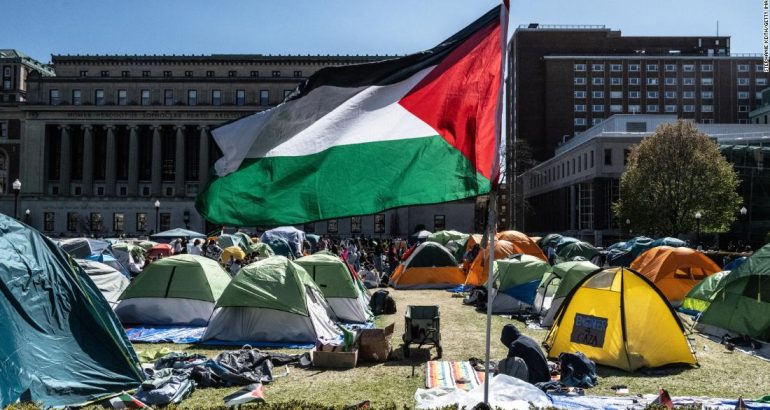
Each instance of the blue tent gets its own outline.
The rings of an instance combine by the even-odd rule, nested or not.
[[[296,259],[303,255],[302,243],[306,239],[305,232],[291,226],[285,226],[272,229],[265,232],[261,235],[260,242],[268,243],[278,256],[283,254],[275,247],[280,245],[277,241],[275,246],[273,246],[275,239],[282,239],[290,246],[292,254]]]
[[[731,271],[736,269],[744,263],[749,258],[745,257],[739,257],[727,263],[723,268],[724,271]]]
[[[0,408],[19,401],[41,403],[44,407],[59,406],[75,406],[138,387],[144,378],[136,355],[113,311],[94,283],[78,265],[71,264],[62,250],[35,230],[7,216],[0,214],[0,254],[3,260],[0,264],[0,323],[0,356],[4,364],[0,367]]]
[[[127,268],[118,260],[110,253],[104,253],[100,254],[93,254],[83,259],[99,262],[109,266],[114,269],[126,276],[130,278],[131,276]]]
[[[103,240],[87,238],[74,238],[61,241],[60,245],[63,250],[74,258],[85,259],[92,255],[98,255],[110,250],[111,246],[110,242]]]

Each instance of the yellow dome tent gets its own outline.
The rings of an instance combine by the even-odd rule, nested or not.
[[[239,246],[235,245],[236,246],[231,246],[224,249],[222,253],[221,258],[222,262],[226,264],[230,262],[231,259],[234,259],[238,261],[242,261],[246,258],[246,254]]]
[[[644,276],[628,268],[608,268],[589,275],[580,282],[566,298],[559,311],[544,344],[550,358],[557,358],[561,352],[581,352],[599,364],[632,371],[642,368],[652,368],[672,364],[684,364],[695,365],[697,361],[685,337],[682,324],[661,292]]]

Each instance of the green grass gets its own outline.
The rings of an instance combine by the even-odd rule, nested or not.
[[[266,400],[271,403],[289,402],[299,400],[329,406],[352,404],[369,399],[374,407],[380,408],[395,404],[398,408],[414,406],[414,395],[417,388],[425,387],[423,364],[428,353],[435,356],[434,349],[429,352],[413,350],[411,361],[402,359],[376,364],[360,364],[356,369],[344,370],[302,369],[289,367],[289,376],[277,379],[265,387]],[[664,374],[652,376],[599,367],[599,386],[590,390],[588,394],[613,395],[612,385],[627,385],[631,394],[655,394],[660,387],[666,388],[674,396],[704,396],[734,398],[756,398],[770,393],[770,363],[738,352],[729,353],[720,345],[698,335],[689,335],[696,349],[700,368],[680,367],[668,370]],[[391,291],[399,308],[398,314],[378,317],[378,327],[395,323],[394,350],[399,348],[404,326],[404,313],[407,305],[440,305],[443,354],[445,360],[466,360],[472,357],[484,358],[485,315],[461,304],[461,300],[444,291]],[[529,329],[521,322],[495,316],[492,320],[492,358],[498,360],[505,357],[507,350],[499,341],[500,330],[506,323],[513,323],[526,334],[541,342],[548,331],[539,329]],[[223,405],[223,397],[240,388],[199,388],[179,408],[211,408]],[[207,346],[160,344],[135,344],[136,350],[163,348],[199,353],[212,357],[221,352],[232,348],[214,348]],[[299,350],[276,350],[282,352],[296,354]]]

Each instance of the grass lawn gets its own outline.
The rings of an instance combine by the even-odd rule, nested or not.
[[[756,398],[770,393],[770,363],[739,352],[729,353],[720,345],[693,333],[689,338],[696,348],[700,368],[675,368],[653,376],[626,372],[603,367],[599,369],[600,381],[597,387],[590,390],[589,394],[612,395],[611,385],[627,385],[632,394],[656,393],[658,388],[664,387],[674,396],[690,395],[735,398],[741,395],[746,398]],[[425,384],[423,365],[428,352],[413,351],[411,360],[400,360],[377,364],[361,364],[357,368],[343,371],[290,368],[290,374],[266,386],[265,393],[268,402],[284,402],[294,400],[304,400],[326,405],[346,405],[369,399],[375,407],[391,402],[400,407],[414,407],[414,392]],[[461,304],[461,300],[444,291],[435,290],[415,291],[390,290],[397,303],[399,312],[393,315],[379,317],[377,323],[379,327],[395,322],[394,349],[399,347],[404,326],[404,312],[407,305],[431,304],[440,305],[443,360],[466,360],[472,357],[484,358],[485,315]],[[521,322],[495,316],[492,321],[492,358],[498,360],[504,358],[507,351],[499,341],[500,330],[506,323],[513,323],[526,334],[541,342],[548,331],[528,328]],[[215,389],[199,389],[179,407],[198,409],[223,405],[222,398],[241,387]],[[210,357],[231,348],[212,348],[208,346],[161,344],[135,344],[137,350],[165,347],[171,349],[205,354]],[[287,353],[302,353],[297,350],[278,350]],[[436,356],[433,348],[429,353]]]

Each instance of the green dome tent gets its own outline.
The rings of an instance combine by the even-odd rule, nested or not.
[[[599,253],[599,249],[588,243],[581,241],[567,243],[558,247],[556,251],[557,259],[557,263],[571,261],[578,257],[582,257],[586,260],[590,260]]]
[[[683,301],[681,307],[684,311],[691,312],[702,312],[709,306],[714,295],[722,286],[724,281],[730,273],[729,271],[721,271],[707,277],[697,284],[688,292]]]
[[[559,263],[553,266],[550,274],[546,275],[538,287],[535,302],[535,312],[541,314],[541,325],[548,327],[553,323],[553,320],[559,308],[564,300],[574,287],[590,274],[601,268],[588,261],[571,261]]]
[[[133,281],[120,298],[120,302],[115,310],[123,323],[154,325],[175,325],[204,326],[208,323],[216,302],[230,281],[230,277],[215,260],[195,255],[183,254],[162,259],[151,264],[140,274]]]
[[[273,256],[275,256],[275,253],[269,245],[265,243],[259,242],[255,244],[253,248],[254,248],[253,252],[257,254],[259,258],[265,258]]]
[[[339,257],[325,253],[317,253],[294,260],[294,262],[304,268],[321,290],[328,302],[331,309],[339,319],[347,322],[364,323],[373,319],[364,290],[360,289],[344,262]]]
[[[515,313],[533,305],[538,285],[551,268],[547,262],[537,257],[524,254],[516,254],[503,259],[496,260],[494,265],[495,277],[495,286],[492,305],[492,312],[498,314]]]
[[[446,246],[450,241],[455,240],[466,240],[469,235],[462,233],[458,231],[450,230],[443,230],[432,233],[428,236],[427,241],[436,242],[442,245]]]
[[[76,406],[138,387],[144,378],[135,353],[112,310],[92,280],[73,262],[71,266],[67,257],[58,246],[33,229],[7,216],[0,214],[0,286],[3,296],[0,301],[0,355],[3,363],[0,370],[0,408],[20,401],[38,402],[45,407]]]
[[[315,343],[320,337],[329,340],[337,339],[342,335],[342,331],[332,320],[333,315],[319,287],[302,267],[282,256],[275,256],[253,263],[242,268],[222,294],[216,305],[216,310],[202,339],[235,342],[274,342]]]

